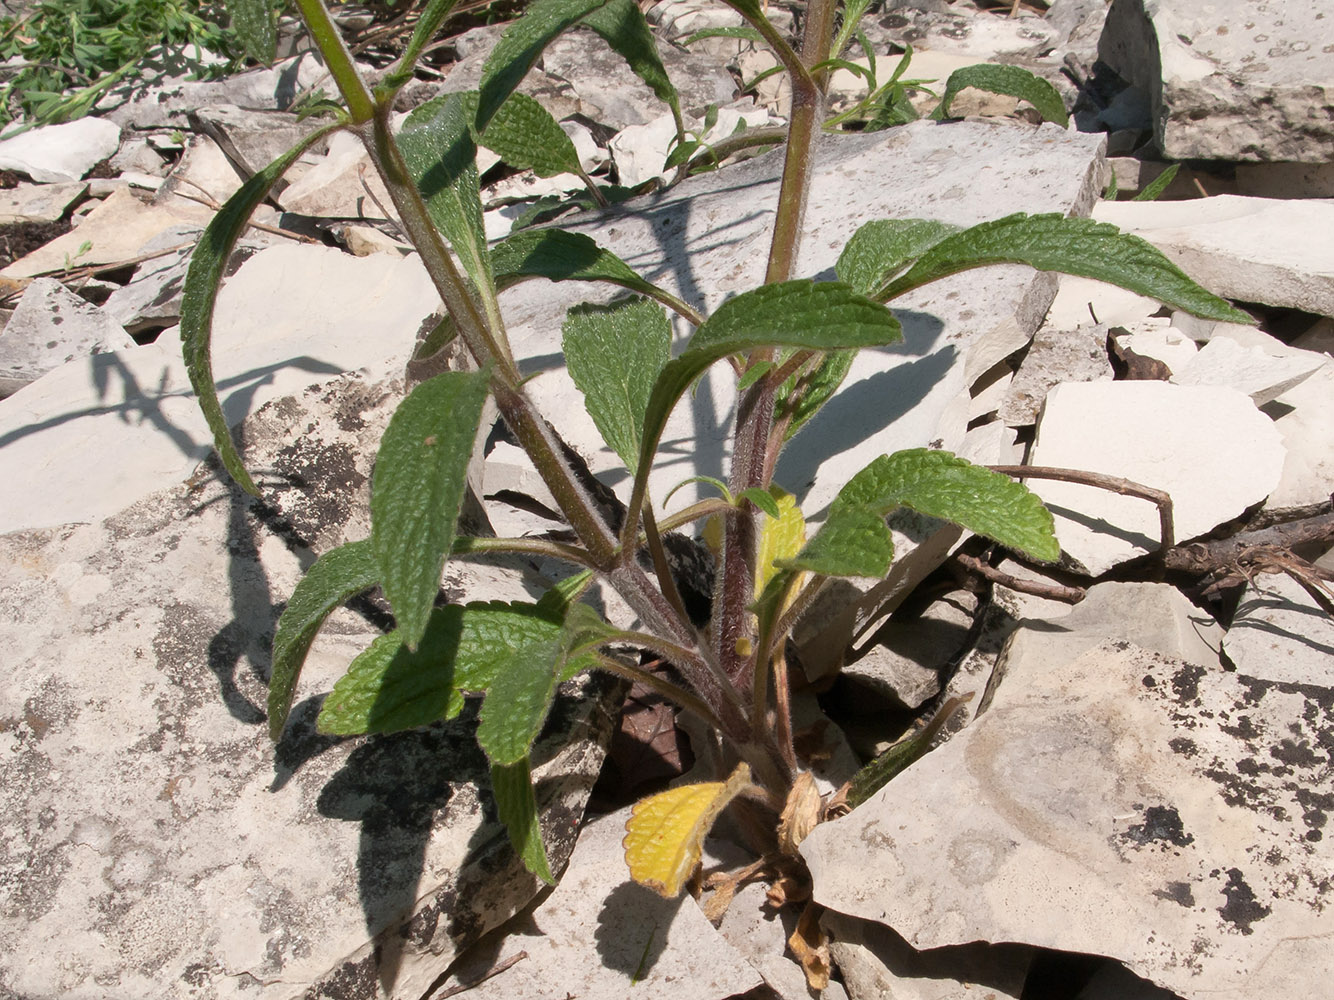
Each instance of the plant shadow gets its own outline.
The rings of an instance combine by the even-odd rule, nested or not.
[[[684,898],[666,899],[635,882],[626,882],[615,888],[607,897],[599,914],[595,937],[596,948],[604,966],[623,973],[634,983],[646,977],[665,951],[668,930]]]

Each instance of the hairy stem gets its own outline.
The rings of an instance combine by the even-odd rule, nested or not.
[[[366,123],[375,115],[376,105],[372,95],[357,71],[350,52],[322,0],[296,0],[298,8],[315,44],[318,48],[330,74],[347,104],[354,124]]]

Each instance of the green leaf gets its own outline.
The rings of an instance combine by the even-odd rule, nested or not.
[[[738,502],[742,499],[748,500],[756,507],[762,511],[770,518],[777,519],[782,515],[778,500],[770,489],[758,487],[752,487],[744,490],[738,495]]]
[[[806,571],[825,576],[882,578],[891,567],[894,551],[892,532],[885,523],[884,514],[866,507],[847,506],[833,508],[822,526],[795,557],[778,563],[781,568]]]
[[[412,79],[417,61],[455,6],[457,0],[429,0],[420,16],[407,45],[396,64],[378,88],[383,97],[390,97]]]
[[[534,0],[518,20],[511,23],[485,61],[480,87],[480,97],[475,124],[479,131],[484,131],[492,118],[536,62],[547,45],[561,33],[604,4],[608,0]]]
[[[371,503],[372,537],[382,587],[409,646],[415,646],[423,634],[438,590],[444,562],[453,544],[457,518],[465,490],[467,470],[488,389],[488,372],[446,372],[419,384],[399,406],[384,433],[373,474]]]
[[[491,764],[492,785],[498,816],[507,829],[512,844],[528,870],[548,884],[556,884],[542,842],[538,811],[529,761],[525,758],[511,765]]]
[[[330,124],[316,131],[254,175],[227,201],[203,232],[193,253],[184,284],[180,329],[183,357],[191,383],[214,440],[215,447],[226,470],[246,492],[258,496],[258,490],[245,468],[231,437],[214,382],[210,353],[213,312],[227,260],[254,210],[267,195],[274,182],[312,145],[342,125]]]
[[[955,96],[965,88],[972,87],[1025,100],[1035,107],[1044,120],[1053,122],[1063,127],[1068,127],[1068,118],[1061,95],[1049,82],[1020,67],[996,64],[981,64],[958,69],[950,75],[939,105],[930,117],[935,120],[941,120],[949,116],[949,106]]]
[[[1168,167],[1130,200],[1137,201],[1156,201],[1176,177],[1180,167],[1180,163],[1173,163]],[[1115,196],[1114,186],[1107,197],[1111,201]],[[1112,176],[1112,183],[1115,184],[1115,172]]]
[[[614,51],[621,55],[634,73],[649,86],[657,98],[670,107],[679,124],[680,118],[679,98],[658,52],[655,39],[638,4],[633,0],[607,0],[607,2],[584,16],[580,23],[602,37]]]
[[[646,299],[634,298],[603,306],[584,304],[570,309],[563,327],[563,347],[570,376],[584,395],[586,408],[604,439],[633,473],[639,454],[645,414],[655,379],[669,358],[671,330],[664,308]]]
[[[477,143],[499,155],[506,164],[517,169],[532,170],[540,177],[549,177],[564,173],[580,173],[581,165],[573,142],[547,110],[533,98],[516,92],[497,110],[484,131],[477,136]],[[477,92],[472,92],[473,117],[476,112]]]
[[[272,3],[267,0],[230,0],[226,8],[230,16],[231,28],[240,42],[245,56],[267,66],[274,61],[276,50],[276,25]]]
[[[606,281],[643,294],[659,292],[657,288],[642,278],[616,255],[601,247],[591,238],[583,234],[556,229],[541,229],[515,233],[496,245],[491,252],[492,265],[498,288],[503,290],[529,278],[543,277],[553,281]]]
[[[1037,496],[1019,482],[943,451],[912,449],[877,458],[857,474],[842,488],[831,508],[866,508],[883,516],[901,505],[926,515],[941,518],[1039,560],[1050,562],[1059,559],[1061,549],[1054,535],[1054,520]]]
[[[889,299],[931,281],[975,267],[1004,262],[1025,263],[1039,270],[1062,272],[1109,282],[1202,317],[1229,322],[1250,323],[1250,317],[1198,286],[1152,245],[1109,224],[1052,214],[1032,216],[1018,213],[955,233],[928,250],[905,274],[891,282],[880,297]]]
[[[804,394],[791,406],[790,413],[791,418],[785,434],[785,440],[790,440],[835,393],[845,378],[856,355],[856,350],[840,350],[827,353],[813,373],[799,380],[795,377],[784,384],[776,395],[776,405],[779,413],[787,412],[790,399],[798,384],[803,383],[807,386]]]
[[[902,338],[901,326],[888,310],[838,282],[817,283],[803,279],[763,286],[725,302],[695,333],[685,353],[663,367],[650,397],[627,523],[635,524],[647,489],[647,472],[672,409],[691,383],[713,363],[729,355],[765,346],[820,350],[867,347],[896,342]]]
[[[842,19],[840,23],[840,27],[830,51],[832,56],[839,57],[856,31],[864,15],[871,4],[871,0],[847,0],[843,5]]]
[[[407,118],[397,140],[410,174],[420,190],[432,220],[458,255],[468,275],[477,287],[486,287],[491,284],[490,259],[487,251],[478,177],[475,162],[476,148],[471,129],[475,95],[462,93],[442,95],[418,107]]]
[[[299,674],[311,644],[327,616],[350,598],[377,585],[377,569],[369,539],[345,544],[320,556],[298,583],[278,621],[272,648],[272,668],[269,684],[268,707],[270,737],[275,741],[279,739],[290,711]]]
[[[949,235],[960,231],[961,227],[932,220],[916,219],[876,220],[863,224],[846,244],[835,267],[838,278],[862,294],[873,296],[889,278]]]
[[[399,732],[455,717],[463,707],[463,694],[456,675],[462,652],[465,608],[452,606],[435,610],[415,651],[406,646],[401,629],[379,637],[356,658],[325,700],[317,724],[321,732],[339,735]]]
[[[433,608],[417,650],[408,649],[402,629],[376,639],[354,662],[326,700],[318,722],[321,731],[343,735],[397,732],[454,717],[462,709],[462,694],[487,692],[506,674],[517,671],[522,679],[536,668],[539,675],[548,671],[563,681],[597,664],[595,655],[566,656],[562,651],[569,645],[563,624],[572,610],[583,606],[565,603],[571,595],[557,586],[539,604],[493,602]],[[532,728],[530,715],[515,708],[513,719],[506,719],[504,692],[484,713],[493,716],[488,733],[498,727],[512,729]],[[512,743],[496,743],[503,756],[513,758]]]

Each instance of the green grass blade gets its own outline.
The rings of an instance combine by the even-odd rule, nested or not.
[[[192,256],[184,284],[180,328],[183,356],[191,383],[214,440],[215,447],[228,473],[248,493],[258,496],[258,490],[243,464],[231,437],[214,382],[210,352],[213,312],[227,260],[254,210],[267,195],[271,187],[307,149],[341,125],[331,123],[313,133],[253,176],[229,199],[203,232]]]
[[[942,240],[920,257],[905,274],[891,282],[880,297],[889,300],[909,290],[951,274],[986,265],[1010,262],[1027,264],[1039,270],[1068,273],[1115,284],[1204,318],[1240,323],[1251,323],[1251,318],[1200,287],[1153,246],[1138,237],[1120,232],[1115,226],[1083,218],[1067,218],[1058,214],[1030,216],[1020,213],[966,229]]]
[[[419,384],[398,407],[383,436],[373,474],[371,503],[372,537],[382,587],[410,648],[422,638],[439,586],[443,566],[454,542],[456,521],[465,491],[467,470],[488,389],[489,375],[485,372],[447,372]]]
[[[1156,201],[1175,178],[1180,168],[1180,163],[1173,163],[1168,167],[1130,200],[1137,201]],[[1116,195],[1114,190],[1106,197],[1110,200]],[[1113,184],[1115,180],[1114,172],[1112,176]]]
[[[584,396],[585,406],[603,438],[633,473],[637,462],[649,398],[657,376],[669,359],[671,330],[665,311],[658,304],[639,298],[623,300],[609,306],[581,305],[570,310],[563,326],[563,347],[569,374]]]
[[[954,97],[965,88],[970,87],[1015,97],[1027,101],[1035,107],[1043,119],[1064,127],[1068,127],[1068,116],[1059,92],[1047,81],[1020,67],[996,64],[980,64],[955,70],[949,77],[939,105],[930,117],[938,121],[949,117],[949,108]]]
[[[396,64],[377,89],[382,99],[391,99],[394,94],[412,79],[416,64],[425,48],[431,41],[455,7],[457,0],[429,0],[419,18],[407,45]]]
[[[269,683],[268,710],[270,736],[275,742],[279,739],[291,709],[296,684],[307,653],[318,631],[329,614],[350,598],[377,585],[378,581],[375,561],[369,539],[345,544],[320,556],[298,583],[278,621],[272,649],[272,669]]]

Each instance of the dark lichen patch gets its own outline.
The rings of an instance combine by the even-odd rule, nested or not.
[[[1194,836],[1186,832],[1177,809],[1170,806],[1153,806],[1144,810],[1142,823],[1129,827],[1122,836],[1122,839],[1136,846],[1144,846],[1155,843],[1162,845],[1162,849],[1167,849],[1168,845],[1184,848],[1194,842]]]
[[[1259,738],[1262,734],[1260,730],[1256,728],[1252,719],[1249,715],[1241,715],[1234,724],[1219,726],[1222,731],[1239,739],[1249,741]]]
[[[1300,787],[1295,790],[1295,796],[1303,811],[1303,820],[1307,827],[1306,840],[1312,842],[1323,839],[1323,828],[1327,825],[1328,813],[1334,806],[1334,793],[1322,793],[1306,787]]]
[[[1273,758],[1291,767],[1308,768],[1330,763],[1328,758],[1323,758],[1315,754],[1307,740],[1284,739],[1270,749],[1270,753]]]
[[[1186,757],[1194,757],[1198,755],[1199,751],[1198,746],[1194,740],[1184,737],[1178,737],[1171,740],[1168,744],[1174,753]]]
[[[1192,704],[1199,701],[1199,682],[1206,672],[1205,668],[1192,664],[1183,664],[1177,668],[1172,677],[1171,685],[1174,694],[1179,704]]]
[[[1245,936],[1253,933],[1252,924],[1269,916],[1273,909],[1260,903],[1238,868],[1232,868],[1227,871],[1228,880],[1222,890],[1226,899],[1225,905],[1217,909],[1224,921],[1231,924]]]
[[[1173,902],[1185,908],[1192,908],[1195,904],[1195,899],[1190,884],[1182,881],[1173,881],[1168,883],[1164,889],[1155,890],[1153,896]]]

